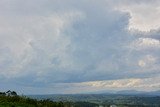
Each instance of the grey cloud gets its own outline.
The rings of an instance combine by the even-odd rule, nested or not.
[[[130,14],[118,11],[113,8],[116,6],[109,1],[95,1],[83,0],[78,2],[72,0],[64,1],[46,0],[48,1],[40,0],[30,0],[26,1],[20,0],[2,0],[0,8],[0,22],[2,23],[0,26],[0,68],[1,66],[0,75],[1,73],[0,79],[4,78],[11,83],[21,86],[40,87],[46,86],[46,84],[84,82],[102,80],[110,80],[126,78],[147,78],[158,74],[159,68],[159,50],[148,51],[151,49],[141,50],[137,50],[132,47],[129,47],[132,43],[145,35],[144,32],[133,34],[127,30],[130,18],[131,18]],[[158,60],[154,63],[150,63],[150,69],[138,66],[139,60],[147,61],[143,59],[147,54],[154,57]],[[156,33],[152,33],[146,35],[154,35],[150,38],[158,39],[158,30]],[[11,75],[7,76],[9,72]],[[143,62],[140,62],[143,66]]]

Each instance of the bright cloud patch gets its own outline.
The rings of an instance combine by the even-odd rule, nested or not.
[[[160,87],[160,85],[159,80],[160,80],[159,76],[157,76],[153,78],[136,78],[124,79],[116,80],[98,81],[89,82],[73,83],[67,83],[51,84],[47,87],[43,89],[46,90],[50,93],[54,92],[53,91],[53,90],[57,92],[55,93],[59,93],[63,92],[63,94],[69,93],[73,94],[78,93],[97,92],[95,93],[107,92],[109,91],[114,93],[114,92],[122,90],[134,90],[145,91],[149,91],[158,90]],[[36,88],[31,88],[36,93],[37,88],[35,87]],[[27,89],[29,89],[29,87],[24,87]],[[57,90],[58,89],[60,90]]]
[[[152,1],[140,1],[136,0],[131,2],[127,0],[123,0],[125,1],[120,3],[121,4],[120,7],[121,11],[128,12],[130,14],[129,27],[130,30],[135,29],[139,30],[140,31],[148,31],[152,30],[159,29],[160,27],[159,23],[156,22],[160,22],[160,19],[157,17],[160,17],[160,7],[159,9],[160,2],[158,0]]]
[[[155,61],[156,63],[156,58],[155,58],[152,56],[148,55],[143,58],[144,59],[139,60],[138,65],[141,67],[149,66],[154,65]]]
[[[135,49],[155,49],[153,48],[157,49],[158,48],[159,50],[160,46],[160,41],[156,39],[148,38],[139,38],[133,42],[132,45]]]

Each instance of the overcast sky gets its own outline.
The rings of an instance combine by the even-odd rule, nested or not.
[[[160,0],[79,0],[0,0],[0,91],[14,90],[20,93],[29,94],[40,94],[63,93],[83,93],[94,92],[128,90],[133,90],[152,91],[160,89],[160,10]]]

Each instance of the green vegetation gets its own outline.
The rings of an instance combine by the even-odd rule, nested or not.
[[[48,97],[46,96],[38,96],[39,98],[28,97],[24,96],[18,96],[16,92],[14,91],[10,91],[10,90],[6,92],[0,92],[0,107],[160,107],[160,97],[158,96],[141,96],[123,95],[110,95],[100,94],[94,95],[96,94],[76,95],[49,95]]]
[[[94,107],[98,106],[97,104],[86,102],[69,102],[65,101],[65,102],[60,101],[56,102],[52,101],[49,99],[40,100],[34,99],[24,96],[18,96],[16,92],[14,91],[10,91],[10,90],[6,92],[0,92],[0,107]]]
[[[54,102],[47,99],[48,100],[42,100],[38,101],[38,100],[25,97],[15,96],[0,96],[0,107],[65,107],[63,106],[68,107],[70,107],[71,103],[67,102]]]

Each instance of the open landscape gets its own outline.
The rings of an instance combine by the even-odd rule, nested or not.
[[[160,0],[0,0],[0,107],[160,107]]]
[[[109,93],[97,94],[65,94],[45,95],[32,95],[28,97],[40,100],[45,99],[50,99],[51,101],[60,102],[73,102],[71,103],[76,104],[76,107],[113,107],[111,106],[116,107],[159,107],[160,105],[160,94],[157,90],[157,92],[153,92],[145,93],[147,92],[141,93],[143,92],[139,93],[126,92],[126,94],[123,90],[123,92],[119,92],[114,94]],[[86,106],[85,104],[86,102]]]
[[[16,95],[18,94],[14,91],[12,91],[8,90],[10,91],[0,93],[0,107],[160,107],[160,95],[157,94],[157,96],[152,93],[137,93],[128,93],[126,94],[123,92],[124,93],[110,94],[105,93],[101,94],[61,94],[43,95],[27,95],[29,96]]]

